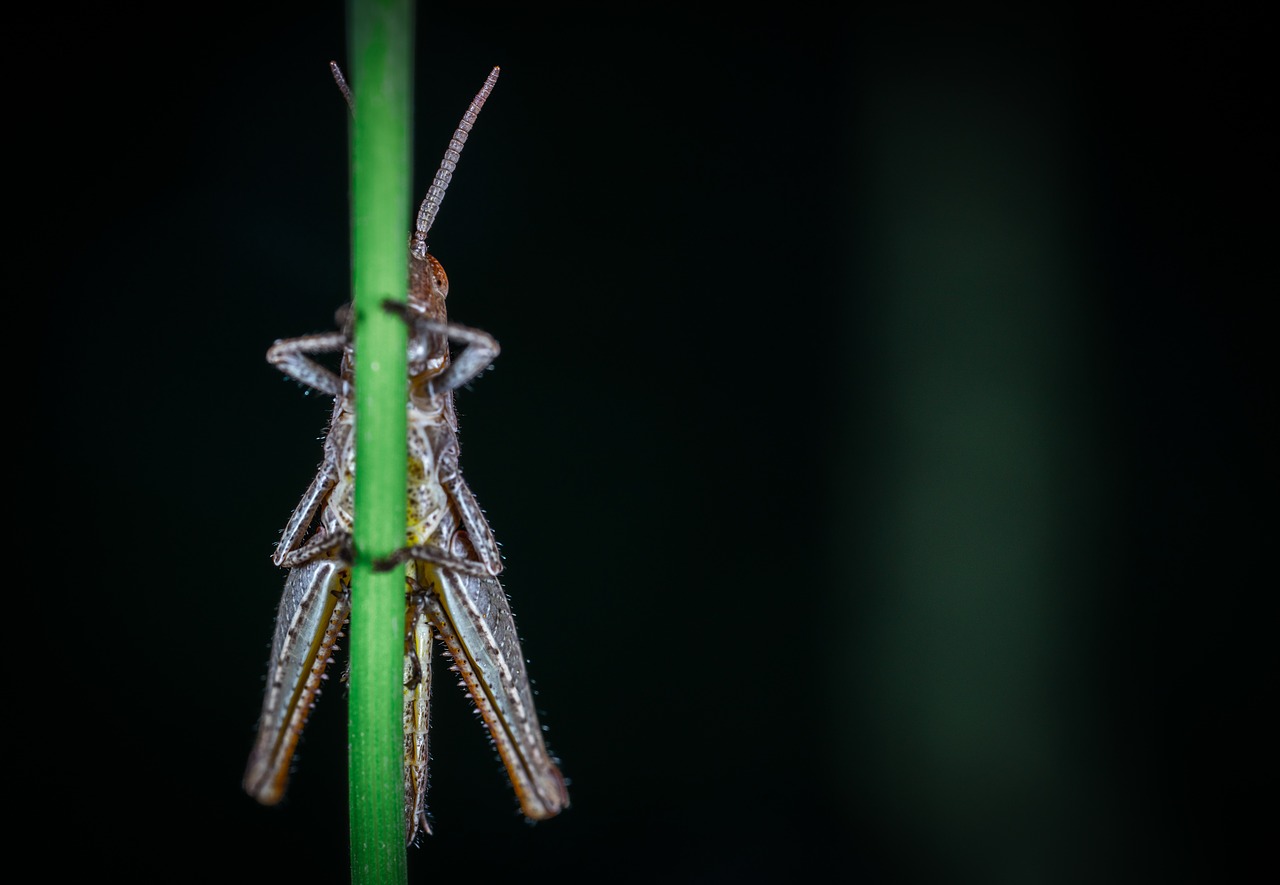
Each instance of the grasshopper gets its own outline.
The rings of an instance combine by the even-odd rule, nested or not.
[[[499,76],[495,67],[463,116],[418,213],[409,248],[407,304],[386,304],[408,323],[408,524],[406,546],[376,567],[406,570],[406,615],[404,679],[404,764],[406,836],[409,845],[430,828],[426,810],[428,716],[432,638],[438,635],[490,733],[527,819],[542,820],[556,815],[570,804],[563,777],[545,745],[511,610],[498,576],[503,567],[496,540],[474,495],[459,473],[457,427],[452,394],[487,368],[499,353],[498,342],[485,332],[447,320],[448,279],[440,262],[427,251],[426,240],[469,132]],[[355,451],[351,312],[348,305],[338,311],[339,330],[275,341],[266,359],[292,379],[335,399],[319,470],[287,522],[272,560],[290,569],[278,609],[262,711],[242,786],[258,802],[271,806],[283,799],[296,746],[350,612]],[[342,354],[338,373],[314,358],[323,354]],[[351,95],[336,64],[333,75],[354,112]]]

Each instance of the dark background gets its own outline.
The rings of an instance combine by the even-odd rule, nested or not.
[[[526,826],[484,732],[445,677],[433,705],[432,838],[410,856],[412,880],[760,882],[820,874],[852,882],[1226,881],[1275,834],[1249,806],[1274,796],[1274,582],[1264,578],[1264,497],[1275,478],[1261,416],[1273,409],[1261,305],[1276,292],[1254,213],[1264,200],[1261,25],[1231,7],[1021,11],[973,6],[693,12],[655,6],[488,6],[474,13],[423,3],[418,8],[415,177],[423,193],[458,118],[494,63],[504,73],[471,138],[430,241],[451,276],[451,318],[490,330],[504,347],[495,368],[458,396],[464,469],[504,546],[505,580],[574,806],[557,820]],[[343,882],[347,877],[344,700],[331,690],[308,725],[287,803],[261,809],[240,791],[283,574],[268,560],[280,528],[315,470],[329,404],[272,371],[262,356],[273,339],[326,329],[348,292],[347,115],[326,63],[347,60],[344,6],[312,3],[142,13],[100,5],[13,28],[18,133],[17,187],[51,182],[14,237],[42,308],[34,347],[38,454],[56,477],[39,582],[14,598],[17,628],[46,648],[14,666],[34,717],[13,757],[35,837],[59,841],[52,872],[190,881]]]

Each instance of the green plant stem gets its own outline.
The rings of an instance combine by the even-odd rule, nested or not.
[[[349,769],[352,881],[358,885],[383,885],[407,882],[403,772],[402,664],[405,626],[405,587],[403,572],[374,573],[371,562],[390,554],[405,543],[407,459],[406,442],[406,327],[400,319],[382,309],[384,299],[405,300],[407,280],[407,233],[411,202],[411,110],[413,7],[411,0],[351,0],[348,9],[352,82],[356,108],[351,171],[353,300],[355,313],[356,482],[354,528],[355,544],[350,635]]]

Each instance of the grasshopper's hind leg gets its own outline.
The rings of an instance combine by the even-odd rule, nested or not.
[[[264,698],[255,741],[243,780],[244,789],[261,804],[276,804],[284,795],[290,772],[290,766],[303,728],[320,692],[336,643],[350,612],[349,589],[349,569],[334,559],[318,558],[291,569],[278,610]]]

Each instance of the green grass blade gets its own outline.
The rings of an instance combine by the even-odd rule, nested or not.
[[[411,205],[411,122],[413,3],[409,0],[352,0],[349,6],[351,81],[356,103],[351,169],[353,301],[355,308],[355,370],[357,479],[355,487],[355,548],[350,635],[349,761],[352,881],[358,885],[383,885],[407,882],[403,772],[402,667],[405,624],[405,587],[402,571],[374,574],[371,563],[404,545],[406,509],[406,326],[380,307],[385,299],[405,300],[407,277],[407,236]]]

